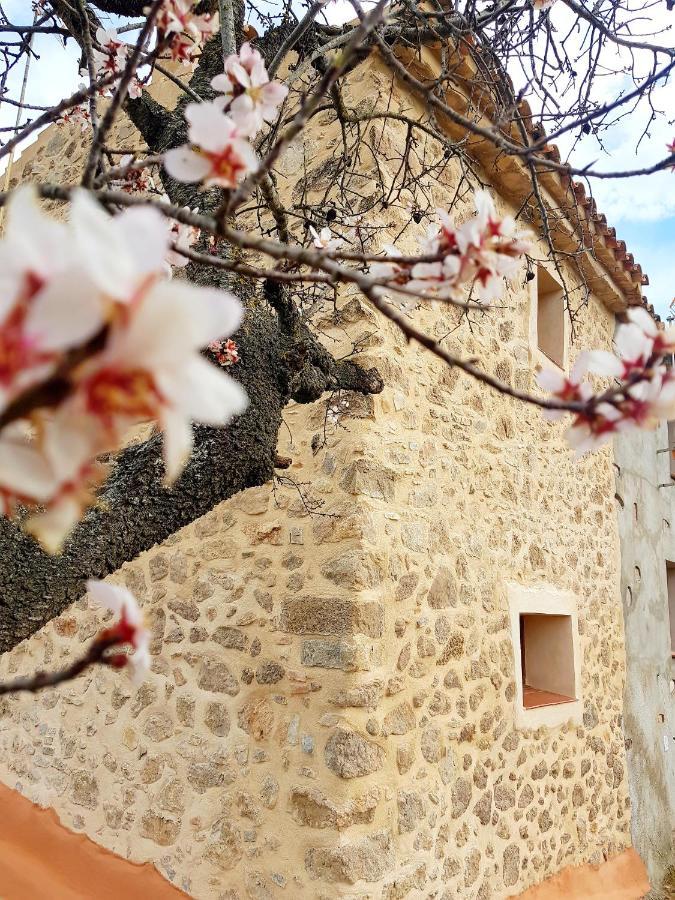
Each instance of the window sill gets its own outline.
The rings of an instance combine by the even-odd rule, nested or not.
[[[525,685],[523,691],[523,705],[524,709],[534,709],[562,704],[575,702],[576,698],[538,689]]]

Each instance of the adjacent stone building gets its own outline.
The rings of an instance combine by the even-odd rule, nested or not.
[[[406,342],[354,293],[347,290],[318,323],[335,353],[359,343],[363,365],[377,365],[387,386],[377,398],[344,394],[312,407],[289,406],[278,452],[293,459],[287,482],[245,491],[127,564],[110,579],[128,585],[140,599],[152,628],[153,675],[137,690],[119,673],[99,669],[58,690],[4,700],[0,709],[0,779],[58,815],[63,824],[127,859],[152,862],[165,877],[196,898],[507,898],[573,865],[603,863],[631,845],[623,699],[626,672],[613,454],[611,447],[575,462],[563,438],[564,425],[545,422],[538,411],[475,383]],[[588,301],[580,307],[571,341],[559,279],[540,241],[528,280],[525,260],[499,307],[471,322],[447,307],[416,312],[420,326],[512,385],[534,391],[537,367],[556,363],[566,371],[581,348],[611,348],[616,314],[640,299],[641,272],[578,185],[550,173],[541,179],[544,198],[559,218],[554,238],[563,250],[583,236],[593,251],[560,265],[568,284],[589,287]],[[83,599],[0,660],[1,676],[62,664],[95,635],[103,617]],[[308,157],[316,161],[311,191],[322,192],[331,173],[320,169],[323,150],[339,139],[339,125],[326,117],[289,148],[279,164],[279,180],[293,189]],[[504,210],[516,211],[527,189],[527,173],[517,160],[499,159],[489,145],[476,141],[470,153]],[[80,136],[65,130],[45,133],[17,164],[16,175],[40,178],[52,166],[75,167]],[[346,94],[351,106],[385,93],[411,110],[416,103],[375,57],[359,67]],[[381,128],[379,170],[387,175],[387,149],[403,139],[403,126],[391,121]],[[430,187],[438,206],[447,205],[460,172],[451,166]],[[433,73],[434,55],[426,51],[409,66]],[[469,197],[455,208],[461,219],[472,209]]]
[[[615,441],[616,493],[622,551],[621,580],[624,613],[627,668],[624,714],[629,783],[632,811],[632,835],[635,846],[646,863],[653,882],[659,885],[673,865],[673,830],[675,823],[675,583],[673,577],[675,562],[675,505],[673,452],[669,449],[675,446],[673,423],[664,423],[653,433],[625,434]]]

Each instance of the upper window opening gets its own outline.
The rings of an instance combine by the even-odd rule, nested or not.
[[[523,695],[523,707],[529,709],[571,702],[576,699],[573,631],[572,616],[521,612],[520,617],[520,640]]]
[[[561,287],[544,267],[537,267],[537,341],[539,349],[554,363],[561,368],[564,368],[565,350],[565,322],[564,293]]]

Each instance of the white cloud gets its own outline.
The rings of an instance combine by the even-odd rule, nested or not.
[[[597,171],[624,171],[648,167],[667,156],[666,144],[673,140],[675,128],[668,120],[667,114],[660,115],[649,123],[649,111],[646,106],[624,117],[601,137],[602,145],[590,134],[577,143],[569,159],[575,167],[582,168],[590,164]],[[668,218],[675,215],[675,173],[665,170],[654,174],[621,179],[590,179],[591,187],[599,208],[610,220],[623,219],[650,221]],[[665,86],[653,91],[654,108],[667,111],[672,99],[672,86]],[[571,140],[566,136],[557,141],[563,154],[570,146]]]
[[[556,140],[562,154],[569,154],[568,161],[578,169],[588,167],[601,172],[617,172],[647,168],[667,157],[666,145],[675,137],[675,128],[672,119],[673,84],[661,84],[651,93],[651,105],[643,99],[633,110],[634,100],[620,109],[627,113],[598,136],[570,132]],[[675,216],[675,194],[673,176],[668,170],[651,175],[617,179],[589,178],[590,186],[599,208],[611,222],[624,219],[652,221]],[[599,66],[592,88],[590,100],[607,105],[636,89],[635,85],[653,74],[654,56],[648,51],[629,51],[607,42],[603,52],[604,69]],[[584,76],[583,66],[587,64],[586,24],[578,19],[563,3],[557,3],[550,12],[554,32],[559,39],[566,34],[565,46],[569,57],[579,66],[579,79]],[[664,5],[652,6],[637,27],[631,25],[632,35],[617,26],[618,32],[627,39],[651,41],[665,46],[672,42],[672,18]],[[662,55],[657,64],[662,68],[668,60]],[[559,95],[561,109],[565,108],[565,95]],[[517,89],[522,86],[514,74]],[[627,73],[632,67],[634,75],[630,77]]]

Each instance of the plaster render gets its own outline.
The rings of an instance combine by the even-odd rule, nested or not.
[[[646,864],[653,883],[659,884],[673,860],[673,829],[675,825],[675,660],[671,656],[666,561],[675,561],[675,489],[658,487],[671,482],[669,454],[656,451],[668,447],[668,425],[664,424],[652,433],[626,433],[615,441],[617,511],[622,548],[621,578],[627,661],[627,679],[624,703],[629,783],[633,810],[632,823],[633,842]]]
[[[153,630],[151,678],[136,690],[117,672],[99,669],[58,691],[4,699],[0,705],[0,780],[57,812],[63,823],[126,858],[153,862],[167,878],[196,898],[426,898],[495,900],[516,894],[571,865],[597,864],[630,846],[622,703],[625,670],[611,448],[575,463],[558,424],[547,423],[537,411],[483,388],[407,343],[349,288],[317,322],[337,355],[359,342],[362,364],[379,366],[386,391],[374,398],[345,394],[310,407],[288,406],[278,451],[294,460],[288,474],[322,507],[312,516],[296,487],[248,489],[121,568],[110,580],[128,585],[141,600]],[[575,599],[582,720],[537,724],[517,722],[517,659],[511,632],[509,585],[535,589],[544,583]],[[532,295],[523,267],[497,308],[470,324],[454,309],[416,311],[421,328],[446,340],[449,350],[480,358],[488,370],[516,387],[534,390],[539,353],[531,339]],[[83,599],[0,660],[0,676],[62,664],[96,633],[103,617]],[[312,132],[289,147],[280,164],[280,190],[293,191],[302,178],[317,198],[331,183],[322,148],[340,144],[339,126],[320,115]],[[615,316],[593,295],[579,315],[571,360],[581,348],[610,348]],[[381,65],[361,66],[347,98],[355,106],[378,93],[410,107]],[[73,131],[43,138],[22,171],[35,176],[59,164],[80,139]],[[428,185],[437,205],[447,205],[460,174],[449,165],[441,181]],[[378,143],[380,174],[387,175],[387,152],[403,138],[400,128],[387,124]],[[337,412],[322,444],[327,401]],[[396,231],[399,213],[391,209],[384,220]]]

